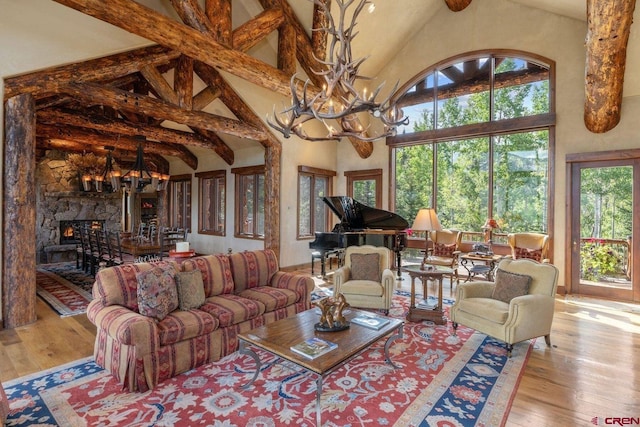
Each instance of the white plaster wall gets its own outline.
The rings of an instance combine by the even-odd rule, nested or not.
[[[565,278],[566,187],[566,154],[571,153],[640,148],[640,134],[637,128],[637,118],[640,111],[640,80],[637,76],[640,71],[640,44],[638,26],[633,27],[628,49],[628,59],[625,77],[625,91],[620,124],[610,132],[603,134],[593,134],[586,129],[583,120],[584,104],[585,37],[587,29],[586,22],[557,15],[504,0],[473,1],[468,8],[461,12],[454,13],[444,8],[398,52],[380,75],[389,82],[399,79],[401,85],[434,63],[465,52],[488,49],[517,49],[541,55],[556,62],[556,109],[557,115],[554,201],[555,225],[553,232],[554,263],[561,269],[561,286]],[[339,156],[338,169],[345,169],[345,157]]]

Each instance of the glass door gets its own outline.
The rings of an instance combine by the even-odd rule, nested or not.
[[[638,160],[617,160],[609,161],[572,163],[571,212],[571,240],[572,244],[571,257],[571,293],[575,293],[624,301],[637,301],[639,292],[634,276],[633,255],[636,244],[637,216],[633,213],[638,211],[637,189],[634,184],[640,175]]]

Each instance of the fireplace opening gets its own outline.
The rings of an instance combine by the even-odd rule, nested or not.
[[[59,225],[60,231],[60,240],[59,244],[63,245],[68,244],[81,243],[76,240],[73,233],[73,229],[74,225],[79,225],[77,226],[83,227],[87,226],[91,228],[95,228],[100,229],[104,227],[104,220],[99,220],[92,219],[88,220],[62,220]]]

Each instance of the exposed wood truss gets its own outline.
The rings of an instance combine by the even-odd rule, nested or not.
[[[586,127],[594,133],[603,133],[612,129],[619,123],[622,99],[627,47],[636,0],[622,0],[613,2],[606,0],[587,0],[588,30],[586,41],[587,51],[585,81],[585,108],[584,119]]]
[[[463,10],[470,4],[472,0],[444,0],[446,4],[451,11],[458,12]]]

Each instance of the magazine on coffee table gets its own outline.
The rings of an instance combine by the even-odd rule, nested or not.
[[[305,357],[310,359],[314,359],[338,347],[335,343],[316,337],[312,337],[302,342],[290,347],[292,351]]]
[[[378,330],[385,326],[391,321],[388,319],[371,314],[362,314],[350,320],[351,322],[359,325],[373,329]]]

